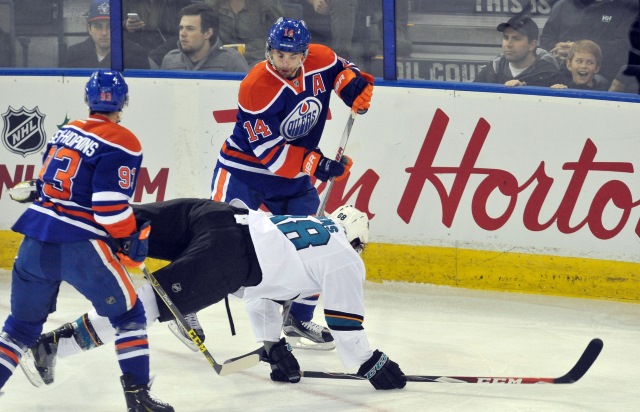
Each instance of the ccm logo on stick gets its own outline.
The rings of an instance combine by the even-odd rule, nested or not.
[[[478,383],[487,383],[508,384],[518,384],[522,383],[522,379],[514,378],[478,378]]]

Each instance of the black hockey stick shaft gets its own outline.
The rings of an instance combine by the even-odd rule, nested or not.
[[[345,126],[343,133],[336,156],[334,160],[339,162],[344,153],[354,121],[356,116],[356,111],[352,110]],[[333,177],[327,181],[325,190],[323,198],[316,214],[318,216],[324,216],[329,197],[334,185],[335,178]]]
[[[219,364],[210,353],[195,331],[193,330],[179,310],[151,272],[150,272],[143,263],[140,268],[145,276],[148,280],[158,296],[162,299],[179,324],[187,333],[189,337],[212,366],[217,374],[222,376],[240,371],[256,365],[260,362],[260,357],[252,352],[225,362],[225,364]]]
[[[505,384],[537,384],[541,383],[556,384],[568,384],[576,382],[583,377],[593,364],[599,355],[603,347],[603,343],[601,339],[596,338],[591,341],[577,362],[569,372],[559,378],[517,377],[465,376],[443,376],[405,375],[406,381],[415,382],[438,383],[482,383]],[[365,380],[365,378],[357,374],[305,371],[300,373],[303,377],[314,378],[338,379]]]

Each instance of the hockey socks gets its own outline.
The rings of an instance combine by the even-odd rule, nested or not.
[[[15,340],[6,332],[2,332],[0,335],[0,388],[2,388],[6,382],[11,376],[27,348],[23,346]]]
[[[311,321],[316,306],[320,295],[314,295],[292,302],[289,314],[298,320],[306,322]]]

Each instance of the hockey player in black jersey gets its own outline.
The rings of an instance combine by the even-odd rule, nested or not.
[[[280,338],[283,319],[280,312],[281,302],[322,292],[325,318],[334,338],[341,359],[346,368],[359,366],[359,374],[367,378],[376,389],[397,389],[405,387],[406,381],[398,365],[381,352],[370,348],[362,324],[364,320],[364,298],[362,285],[365,279],[365,268],[359,254],[368,240],[368,217],[351,206],[343,206],[326,218],[291,216],[272,216],[223,203],[201,199],[178,199],[134,206],[135,218],[150,220],[154,228],[149,240],[148,256],[172,262],[153,274],[182,313],[194,313],[221,300],[232,293],[244,299],[256,340],[264,343],[264,357],[271,365],[271,380],[298,383],[301,377],[299,364],[285,340]],[[93,311],[53,331],[43,335],[31,350],[39,376],[48,384],[53,381],[56,353],[62,357],[98,346],[113,339],[113,332],[108,324]],[[155,295],[148,283],[137,290],[147,310],[147,323],[171,321],[173,317],[162,300]],[[178,282],[181,288],[171,288]]]

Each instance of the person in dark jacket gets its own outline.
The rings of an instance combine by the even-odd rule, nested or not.
[[[240,52],[232,48],[222,48],[222,43],[218,37],[219,23],[218,16],[210,7],[203,3],[195,3],[183,8],[180,12],[179,37],[177,48],[167,53],[163,59],[160,69],[167,70],[214,71],[237,72],[249,72],[249,67],[247,62]]]
[[[639,12],[639,4],[637,0],[560,0],[553,7],[540,35],[540,47],[552,53],[561,64],[566,60],[570,48],[573,42],[585,39],[591,40],[601,47],[603,55],[603,64],[599,73],[608,79],[613,79],[622,65],[627,63],[626,59],[630,44],[628,36],[630,26],[637,17]]]
[[[556,83],[560,72],[559,65],[553,56],[545,50],[538,48],[539,27],[529,16],[513,16],[508,22],[497,25],[497,30],[503,33],[502,47],[503,53],[484,66],[474,81],[478,82],[503,84],[507,86],[539,86],[548,87]]]
[[[70,46],[67,51],[65,60],[64,67],[75,68],[111,68],[111,62],[110,11],[109,2],[106,0],[92,0],[87,21],[87,26],[89,38],[77,44]],[[124,49],[124,68],[146,69],[150,68],[149,60],[147,56],[148,53],[141,47],[131,41],[125,40],[123,45]]]
[[[161,65],[163,57],[175,47],[178,37],[179,10],[196,1],[189,0],[122,0],[123,15],[124,39],[129,40],[139,45],[147,52],[152,62],[152,68],[157,68]]]

